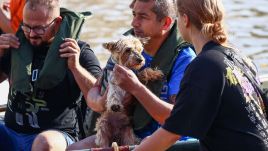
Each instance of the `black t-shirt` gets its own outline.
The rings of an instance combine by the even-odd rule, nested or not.
[[[242,73],[239,68],[232,63],[222,52],[218,51],[217,47],[222,47],[210,41],[204,47],[201,53],[193,61],[188,67],[181,84],[181,89],[176,99],[176,103],[169,118],[165,122],[163,128],[173,133],[181,135],[191,136],[200,139],[201,149],[203,151],[268,151],[268,123],[263,112],[262,104],[259,94],[246,77]]]
[[[34,96],[31,94],[23,94],[19,92],[9,92],[8,108],[5,114],[5,124],[10,128],[18,132],[23,133],[37,133],[49,129],[57,129],[62,130],[70,134],[75,137],[77,136],[77,120],[75,106],[76,108],[76,102],[81,99],[81,92],[70,70],[69,69],[63,81],[59,83],[56,87],[46,90],[37,89]],[[82,67],[83,67],[89,72],[96,77],[99,77],[101,73],[99,62],[94,53],[90,48],[85,42],[79,41],[78,44],[81,50],[80,56],[79,60]],[[34,50],[32,65],[32,74],[37,73],[35,72],[41,70],[47,53],[48,47],[43,47]],[[0,60],[0,68],[8,75],[10,75],[10,69],[11,65],[10,58],[10,53],[6,53]],[[34,79],[32,82],[34,86]],[[34,77],[32,75],[32,80]]]

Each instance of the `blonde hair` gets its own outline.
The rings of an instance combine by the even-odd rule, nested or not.
[[[178,13],[182,14],[186,14],[189,18],[190,22],[203,34],[214,41],[220,44],[224,44],[227,40],[227,36],[225,28],[223,24],[224,13],[224,9],[221,0],[177,0]]]

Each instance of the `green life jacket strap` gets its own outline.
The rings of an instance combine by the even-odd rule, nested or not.
[[[33,92],[33,89],[36,88],[44,89],[44,90],[52,88],[59,84],[65,78],[67,68],[66,59],[60,58],[59,55],[59,47],[63,42],[65,38],[72,38],[77,40],[79,36],[84,20],[85,16],[79,13],[76,13],[62,7],[60,11],[63,19],[58,32],[56,34],[50,46],[44,62],[44,64],[38,76],[34,86],[32,86],[31,81],[31,76],[33,53],[33,49],[31,45],[25,36],[21,28],[20,28],[16,34],[19,39],[21,44],[18,49],[13,48],[11,51],[11,88],[14,90],[19,91],[23,93],[28,92]]]
[[[189,47],[190,45],[191,44],[185,42],[179,35],[177,27],[177,23],[175,22],[168,37],[161,46],[159,50],[158,50],[151,63],[151,68],[156,68],[160,70],[164,73],[164,78],[160,80],[148,82],[147,86],[155,95],[159,97],[163,86],[165,81],[169,79],[173,66],[179,53],[182,48]],[[139,104],[137,100],[137,103],[135,107],[133,116],[134,130],[139,130],[143,128],[149,124],[153,119],[140,103]]]

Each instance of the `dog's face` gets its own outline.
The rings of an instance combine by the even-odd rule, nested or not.
[[[124,37],[119,39],[118,41],[105,43],[104,42],[103,47],[107,49],[111,52],[113,60],[117,63],[121,65],[125,66],[131,69],[137,70],[141,68],[144,65],[145,61],[144,57],[142,56],[143,46],[143,45],[140,39],[137,38],[132,36],[126,36]]]

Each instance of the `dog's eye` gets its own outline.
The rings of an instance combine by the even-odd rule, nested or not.
[[[126,53],[130,53],[131,52],[131,48],[127,48],[125,51]]]

